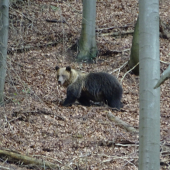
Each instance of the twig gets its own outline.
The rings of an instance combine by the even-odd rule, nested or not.
[[[160,60],[161,63],[162,61],[162,63],[170,65],[170,63],[168,62],[167,62]]]
[[[119,71],[123,69],[128,63],[128,61],[125,62],[125,63],[118,68],[112,71],[113,72],[108,72],[111,74],[119,70]]]
[[[139,63],[139,61],[135,66],[125,73],[122,79],[121,80],[121,84],[126,75],[136,67]]]
[[[124,144],[118,143],[114,145],[117,146],[126,147],[129,146],[139,146],[139,144]]]

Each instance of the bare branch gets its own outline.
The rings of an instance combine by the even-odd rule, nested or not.
[[[163,72],[160,78],[154,88],[155,90],[157,88],[163,83],[170,77],[170,64],[167,69]]]

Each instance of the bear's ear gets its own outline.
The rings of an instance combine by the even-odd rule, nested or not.
[[[57,70],[60,68],[57,66],[54,68]]]
[[[70,72],[71,71],[71,67],[69,66],[68,66],[65,68],[67,69],[65,70]]]

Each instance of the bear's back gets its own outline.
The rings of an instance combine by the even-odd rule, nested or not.
[[[117,95],[122,95],[122,91],[123,91],[121,86],[117,79],[112,75],[104,72],[99,72],[95,73],[89,73],[84,80],[85,80],[85,87],[90,93],[97,94],[100,92],[101,93],[107,94],[112,93],[120,93]]]

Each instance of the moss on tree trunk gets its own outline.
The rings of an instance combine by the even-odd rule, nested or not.
[[[136,23],[135,26],[135,30],[134,30],[132,43],[131,52],[129,63],[128,62],[129,68],[133,68],[139,61],[139,18],[138,18]],[[133,73],[137,75],[139,75],[139,64],[133,69]]]

